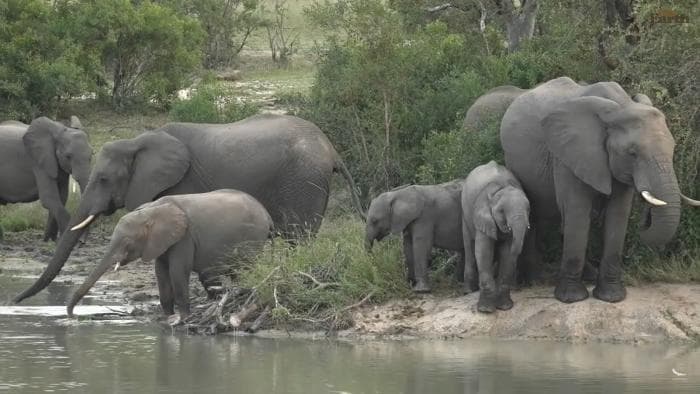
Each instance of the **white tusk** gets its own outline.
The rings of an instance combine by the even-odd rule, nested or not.
[[[95,217],[95,215],[89,215],[84,221],[75,226],[71,228],[71,231],[75,231],[83,228],[87,226]]]
[[[685,376],[688,374],[681,372],[680,372],[676,370],[674,369],[676,368],[672,368],[672,372],[677,376]]]
[[[689,205],[697,207],[700,207],[700,201],[692,199],[686,196],[681,193],[681,199],[686,203]]]
[[[656,206],[664,206],[668,204],[665,201],[657,199],[647,191],[642,191],[641,194],[644,199],[650,204]]]
[[[118,262],[115,264],[114,271],[117,271],[120,267],[120,262]]]

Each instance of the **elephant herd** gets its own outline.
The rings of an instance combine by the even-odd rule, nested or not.
[[[430,291],[427,275],[431,248],[438,247],[459,252],[458,272],[466,292],[480,290],[478,311],[510,310],[516,268],[529,274],[537,271],[543,246],[542,230],[559,222],[563,236],[562,264],[554,295],[562,302],[576,302],[589,297],[582,280],[592,210],[604,212],[603,251],[593,296],[612,303],[625,299],[620,266],[627,224],[635,191],[647,202],[641,238],[651,245],[664,245],[674,234],[680,218],[680,200],[696,206],[700,203],[681,194],[673,168],[674,141],[662,114],[645,95],[630,96],[614,81],[582,85],[564,76],[541,84],[529,91],[505,86],[490,91],[474,103],[465,122],[478,130],[486,116],[502,117],[500,135],[506,166],[491,161],[476,168],[463,179],[438,185],[411,185],[390,190],[373,199],[367,212],[366,247],[392,233],[402,235],[408,278],[416,292]],[[257,115],[229,125],[171,123],[137,137],[105,143],[90,166],[92,149],[76,117],[69,126],[39,117],[29,125],[12,121],[0,123],[0,204],[38,200],[50,211],[44,239],[58,239],[51,261],[35,283],[14,298],[15,304],[43,290],[58,274],[74,248],[96,218],[126,207],[129,212],[118,222],[104,257],[70,301],[68,313],[112,264],[116,268],[136,259],[154,260],[161,305],[171,324],[180,323],[189,314],[188,285],[190,272],[194,271],[211,297],[225,267],[219,260],[233,248],[247,259],[274,233],[293,239],[303,233],[316,233],[327,207],[331,175],[338,171],[348,183],[355,209],[365,217],[351,176],[330,141],[317,126],[300,118],[283,115]],[[78,181],[83,195],[72,218],[65,209],[70,174]]]

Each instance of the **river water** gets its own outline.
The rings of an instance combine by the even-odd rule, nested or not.
[[[202,337],[173,334],[169,328],[134,320],[88,321],[77,322],[61,316],[11,315],[18,309],[0,306],[0,392],[25,393],[58,392],[85,393],[432,393],[622,393],[700,393],[700,349],[664,345],[642,346],[489,340],[348,342],[326,340],[270,339],[226,336]],[[69,286],[57,284],[28,301],[35,305],[63,305],[70,292]],[[0,275],[0,302],[4,303],[30,281]],[[44,308],[52,315],[63,308]]]

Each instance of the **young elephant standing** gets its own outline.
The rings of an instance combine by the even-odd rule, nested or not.
[[[477,289],[475,268],[478,268],[478,284],[480,295],[477,307],[480,312],[491,313],[496,309],[507,310],[514,306],[510,296],[510,288],[514,280],[516,262],[521,251],[526,233],[529,228],[529,202],[519,182],[509,170],[493,161],[472,170],[465,181],[461,199],[463,214],[463,223],[462,230],[464,242],[465,263],[464,278],[464,292],[468,293]]]
[[[121,218],[114,230],[108,250],[100,263],[73,296],[67,309],[68,315],[72,316],[73,308],[103,274],[113,265],[117,268],[140,257],[144,261],[156,259],[155,265],[161,305],[173,326],[189,316],[189,280],[191,271],[198,272],[201,283],[211,296],[210,286],[220,285],[219,276],[226,273],[233,261],[253,257],[271,235],[273,222],[266,209],[252,196],[236,190],[223,189],[206,193],[165,196],[153,202],[144,204]],[[179,315],[174,315],[174,304],[177,304]]]
[[[370,250],[375,239],[379,241],[389,234],[403,233],[403,246],[409,281],[413,283],[413,290],[417,292],[429,292],[430,288],[428,284],[427,275],[428,260],[433,246],[459,252],[461,257],[462,245],[460,194],[462,190],[463,179],[436,185],[414,185],[397,188],[381,194],[372,200],[368,211],[366,229],[366,250]],[[462,269],[463,265],[461,261],[456,265]]]

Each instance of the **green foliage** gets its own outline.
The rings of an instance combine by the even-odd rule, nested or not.
[[[47,211],[37,202],[29,204],[16,204],[0,206],[0,231],[11,232],[23,231],[31,229],[44,229],[47,218]]]
[[[175,121],[202,123],[231,123],[248,117],[257,114],[259,110],[258,106],[247,102],[238,103],[235,99],[231,99],[231,91],[219,85],[203,85],[199,86],[190,99],[179,100],[173,103],[170,113],[170,118]]]
[[[81,45],[82,55],[86,60],[83,64],[90,78],[95,81],[95,88],[101,89],[102,93],[108,88],[114,106],[119,109],[130,103],[152,101],[166,105],[178,90],[186,85],[188,80],[201,63],[201,46],[204,35],[197,19],[179,14],[171,8],[147,0],[138,2],[127,0],[98,1],[82,0],[64,4],[61,12],[73,28],[73,34]]]
[[[399,244],[396,240],[388,240],[375,245],[372,254],[366,254],[364,247],[364,225],[357,219],[345,218],[330,222],[325,222],[317,236],[302,242],[295,247],[291,247],[282,240],[276,239],[273,246],[265,250],[254,264],[242,268],[238,275],[242,287],[256,288],[261,302],[274,306],[273,315],[279,323],[311,324],[333,329],[346,328],[350,323],[350,306],[366,299],[365,303],[379,303],[391,298],[407,296],[410,292],[406,282]]]
[[[78,53],[75,42],[69,39],[53,15],[53,10],[47,2],[39,0],[8,0],[0,2],[0,104],[0,119],[18,119],[29,121],[39,114],[52,113],[60,100],[79,94],[84,87],[82,75],[76,61]]]

